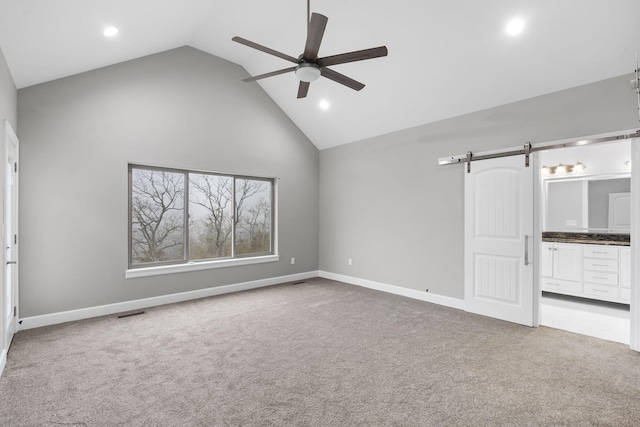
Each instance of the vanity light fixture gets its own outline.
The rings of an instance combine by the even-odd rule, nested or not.
[[[551,175],[555,174],[557,166],[549,166],[543,165],[542,170],[543,175]]]
[[[568,165],[560,163],[556,166],[549,166],[543,165],[542,170],[543,175],[563,175],[569,173],[582,173],[586,167],[583,163],[578,161],[573,165]]]

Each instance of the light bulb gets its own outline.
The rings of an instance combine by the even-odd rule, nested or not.
[[[108,37],[112,37],[118,34],[119,30],[115,27],[111,26],[107,27],[106,27],[103,32],[104,36]]]
[[[510,20],[507,25],[505,29],[508,35],[515,36],[519,34],[523,32],[525,24],[523,20],[519,18],[515,18],[511,20]]]

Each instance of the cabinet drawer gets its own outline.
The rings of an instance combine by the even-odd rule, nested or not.
[[[584,271],[584,281],[586,282],[599,284],[611,286],[618,286],[618,277],[617,273]]]
[[[591,296],[604,298],[611,299],[618,299],[618,288],[616,287],[584,283],[584,293]]]
[[[611,247],[595,245],[584,245],[584,257],[593,258],[618,259],[618,247]]]
[[[620,299],[624,301],[630,302],[630,289],[624,288],[620,288]]]
[[[610,272],[617,273],[618,271],[618,261],[614,259],[594,259],[586,258],[583,265],[585,270]]]
[[[582,283],[578,282],[555,279],[547,278],[543,278],[541,281],[541,286],[542,290],[552,292],[563,293],[567,293],[572,295],[581,294],[582,292]]]

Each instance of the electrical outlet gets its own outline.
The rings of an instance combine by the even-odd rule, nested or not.
[[[577,224],[577,220],[566,220],[566,225],[569,226],[576,226]]]
[[[351,266],[352,266],[353,263],[351,258],[349,258],[348,261],[348,265]]]
[[[296,261],[294,256],[293,258],[292,256],[291,261],[291,265],[294,265]]]
[[[630,81],[630,84],[631,90],[635,90],[639,88],[639,81],[636,79],[634,79]]]

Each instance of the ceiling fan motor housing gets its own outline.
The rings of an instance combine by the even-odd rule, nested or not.
[[[318,79],[321,75],[321,70],[319,65],[313,62],[302,60],[296,68],[295,72],[297,77],[300,81],[307,82],[311,82]]]

